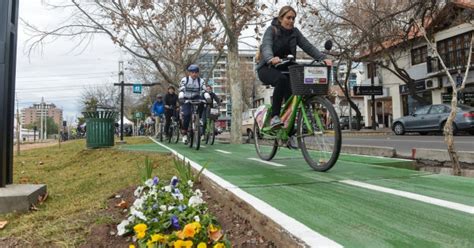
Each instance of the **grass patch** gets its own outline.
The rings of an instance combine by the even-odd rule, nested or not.
[[[112,223],[112,219],[100,215],[101,210],[105,208],[107,199],[120,190],[140,183],[140,173],[139,168],[143,167],[146,155],[152,161],[153,175],[158,175],[160,179],[169,180],[175,173],[173,162],[170,154],[143,152],[131,152],[112,148],[87,150],[84,139],[63,143],[60,149],[56,146],[23,151],[19,157],[14,156],[14,183],[25,182],[32,183],[47,184],[49,196],[45,203],[38,206],[39,210],[23,214],[14,214],[0,215],[0,219],[5,219],[10,222],[5,229],[0,232],[0,237],[12,237],[24,241],[32,246],[41,247],[57,246],[62,247],[78,246],[84,241],[91,226],[95,223]],[[126,138],[127,144],[141,144],[152,143],[148,138]]]

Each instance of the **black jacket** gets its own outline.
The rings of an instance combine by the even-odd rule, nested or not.
[[[167,93],[164,98],[164,104],[169,106],[173,106],[176,107],[177,105],[178,98],[177,94],[173,93],[174,94]]]

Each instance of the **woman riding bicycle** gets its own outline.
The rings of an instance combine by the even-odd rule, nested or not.
[[[283,6],[279,12],[278,17],[274,18],[269,28],[265,31],[260,50],[261,58],[257,66],[257,70],[259,78],[265,85],[272,85],[274,89],[272,100],[272,118],[269,124],[273,127],[281,126],[282,123],[279,117],[283,100],[287,100],[291,95],[291,89],[288,75],[281,73],[288,70],[289,64],[277,68],[273,66],[281,62],[281,58],[286,58],[291,54],[296,60],[296,46],[298,46],[315,60],[322,60],[327,57],[313,46],[294,25],[296,16],[296,11],[290,6]]]
[[[202,99],[202,95],[205,90],[204,80],[199,77],[199,65],[192,64],[187,68],[188,76],[181,79],[180,84],[178,98],[181,104],[182,102],[181,110],[183,114],[183,123],[181,131],[183,135],[183,143],[187,144],[187,131],[190,123],[192,112],[191,103],[185,103],[184,102],[185,100],[190,99],[194,100],[198,99]],[[203,107],[202,105],[199,105],[198,112],[202,114]]]

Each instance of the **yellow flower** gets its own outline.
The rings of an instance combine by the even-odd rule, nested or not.
[[[143,239],[145,237],[146,233],[144,232],[138,232],[136,236],[137,236],[137,239]]]
[[[138,224],[134,226],[134,231],[138,233],[141,232],[145,232],[147,229],[147,225],[145,224]]]
[[[134,244],[131,244],[130,243],[129,248],[136,248]]]
[[[213,248],[225,248],[225,245],[222,243],[218,243],[214,245]]]
[[[191,223],[195,228],[196,229],[196,233],[198,233],[199,232],[201,228],[201,224],[198,222],[195,222]]]
[[[210,224],[208,228],[209,232],[212,233],[213,233],[219,230],[219,228],[214,226],[213,224]]]
[[[207,244],[203,242],[202,242],[198,244],[197,248],[207,248]]]
[[[151,241],[154,242],[164,242],[165,240],[165,236],[161,234],[155,234],[151,236]]]
[[[178,231],[176,234],[176,236],[180,239],[184,239],[185,238],[184,233],[183,231]]]
[[[193,242],[189,240],[188,241],[178,240],[174,242],[174,248],[192,248],[193,244]]]
[[[188,237],[193,238],[196,232],[195,227],[196,226],[192,224],[188,224],[184,227],[183,231],[184,235],[184,237]]]
[[[147,246],[147,248],[153,248],[154,247],[154,243],[151,239],[149,240],[148,240],[146,244]]]

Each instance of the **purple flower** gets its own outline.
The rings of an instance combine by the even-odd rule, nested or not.
[[[158,218],[154,218],[150,221],[154,222],[158,222]]]
[[[159,207],[157,203],[155,203],[152,207],[153,210],[159,209],[157,208]]]
[[[174,177],[172,178],[170,184],[173,188],[176,187],[179,181],[177,177],[176,176],[172,176]]]
[[[174,229],[178,230],[181,229],[180,224],[179,226],[179,221],[177,216],[173,215],[172,217],[171,215],[171,225]]]
[[[153,185],[157,185],[159,182],[159,178],[155,176],[153,179]]]

